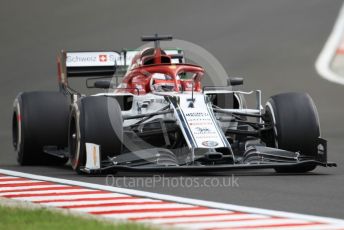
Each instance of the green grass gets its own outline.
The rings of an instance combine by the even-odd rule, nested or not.
[[[5,206],[0,206],[0,229],[4,229],[9,230],[13,229],[18,230],[63,230],[67,229],[80,230],[108,230],[112,229],[121,230],[158,230],[148,226],[132,223],[111,223],[106,221],[91,219],[84,218],[72,215],[66,215],[59,212],[47,210],[48,209],[30,209]]]

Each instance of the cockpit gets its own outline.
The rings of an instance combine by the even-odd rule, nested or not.
[[[151,76],[149,86],[150,84],[150,91],[153,92],[164,92],[181,91],[179,92],[188,91],[199,91],[200,89],[200,83],[198,79],[198,75],[201,73],[189,72],[181,72],[177,74],[175,79],[170,75],[163,73],[153,73]]]
[[[144,50],[141,55],[141,65],[146,66],[146,65],[161,64],[171,64],[171,57],[168,55],[167,55],[165,51],[161,49],[147,48],[149,49]]]

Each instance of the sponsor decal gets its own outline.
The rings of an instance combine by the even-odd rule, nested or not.
[[[191,112],[184,114],[188,117],[206,117],[210,115],[208,113],[200,112]]]
[[[185,130],[184,130],[186,134],[191,134],[191,137],[188,137],[190,141],[194,145],[198,148],[213,148],[216,146],[217,148],[226,146],[226,141],[223,140],[221,135],[223,135],[218,128],[216,122],[216,118],[211,117],[211,111],[209,111],[203,95],[196,94],[194,97],[194,108],[189,108],[188,106],[190,99],[190,95],[180,95],[180,105],[181,111],[184,116],[182,118],[183,122],[185,122]]]
[[[219,143],[215,141],[205,141],[201,143],[203,144],[201,145],[208,147],[216,147]]]
[[[99,57],[99,61],[102,62],[106,62],[107,60],[107,55],[105,54],[100,54]]]
[[[120,58],[119,54],[118,54],[114,52],[69,52],[68,54],[67,52],[66,66],[68,67],[99,66],[112,66],[116,64]]]
[[[68,55],[67,58],[67,63],[83,62],[94,62],[98,61],[96,59],[96,57],[88,56],[76,56]]]
[[[210,135],[213,136],[215,135],[216,137],[216,131],[212,129],[209,128],[211,127],[197,127],[193,129],[193,134],[197,136],[196,137],[209,137]],[[205,135],[206,133],[206,136]]]
[[[192,126],[209,125],[213,125],[213,123],[211,122],[190,122],[189,125]]]
[[[195,128],[197,132],[202,133],[209,133],[210,131],[210,129],[206,127],[197,127]]]

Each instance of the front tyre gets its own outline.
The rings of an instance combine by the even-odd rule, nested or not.
[[[103,96],[91,96],[82,98],[75,104],[73,106],[70,116],[69,127],[68,142],[70,154],[70,160],[72,167],[77,173],[81,173],[86,164],[86,143],[91,143],[100,145],[101,160],[105,160],[110,157],[120,154],[122,150],[123,128],[123,124],[120,106],[115,98]]]
[[[317,154],[317,149],[316,144],[317,140],[320,136],[320,127],[318,115],[316,107],[311,97],[305,93],[283,93],[271,97],[266,104],[266,114],[271,120],[273,127],[273,133],[270,140],[266,141],[268,146],[291,151],[294,152],[299,152],[303,155],[310,156],[315,158]],[[302,173],[314,170],[316,166],[307,166],[303,167],[279,167],[274,169],[278,172],[283,172],[287,173],[292,172]]]

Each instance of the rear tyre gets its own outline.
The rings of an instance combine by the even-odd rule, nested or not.
[[[120,106],[119,105],[116,99],[110,97],[100,96],[91,96],[80,99],[73,107],[70,115],[69,128],[68,141],[71,165],[76,172],[80,174],[86,163],[86,143],[91,143],[100,145],[101,160],[104,160],[110,157],[120,154],[122,150],[123,128],[123,124]]]
[[[64,165],[68,160],[68,158],[60,158],[44,153],[42,148],[45,146],[56,146],[60,148],[64,148],[67,147],[68,141],[67,137],[68,131],[69,104],[67,98],[62,94],[58,92],[44,92],[38,91],[36,92],[28,92],[20,93],[16,98],[14,102],[14,109],[12,119],[12,141],[14,148],[17,153],[17,160],[20,165]]]
[[[269,99],[266,105],[266,113],[273,125],[273,132],[272,137],[267,143],[268,146],[278,148],[295,152],[299,152],[303,155],[312,156],[316,157],[317,151],[316,142],[318,137],[320,137],[320,128],[318,115],[316,107],[312,99],[308,94],[302,93],[285,93],[273,96]],[[274,168],[278,172],[287,173],[294,172],[301,173],[314,170],[317,166],[304,166],[302,167],[284,167]]]

